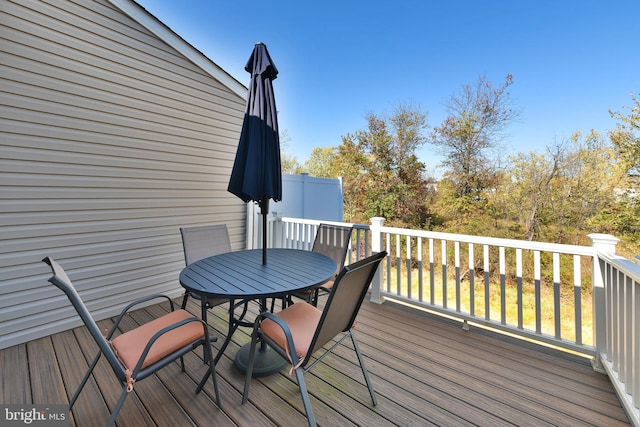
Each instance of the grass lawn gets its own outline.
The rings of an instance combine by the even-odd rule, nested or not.
[[[506,283],[504,303],[506,324],[517,327],[520,309],[522,313],[522,327],[527,330],[536,331],[536,293],[533,281],[523,281],[522,290],[522,309],[518,303],[517,285],[513,283]],[[411,290],[409,294],[406,269],[402,268],[400,295],[441,307],[444,306],[444,289],[441,271],[435,272],[432,287],[429,269],[424,268],[422,272],[422,289],[420,289],[420,273],[418,269],[412,269],[411,282]],[[576,341],[576,321],[574,288],[572,284],[559,286],[560,315],[560,336],[565,340]],[[540,329],[543,334],[555,336],[556,323],[554,306],[555,294],[554,286],[542,284],[540,288]],[[581,321],[582,343],[586,345],[593,345],[591,289],[581,288],[580,296],[581,302]],[[488,288],[489,302],[489,316],[491,320],[500,322],[502,318],[502,291],[499,281],[491,281]],[[485,319],[485,285],[483,277],[475,277],[474,282],[474,316]],[[471,314],[471,300],[470,283],[467,277],[459,282],[459,311],[466,314]],[[447,277],[446,288],[446,307],[450,310],[456,310],[458,295],[455,277]],[[387,290],[392,293],[397,293],[397,272],[394,267],[391,273],[391,283]]]

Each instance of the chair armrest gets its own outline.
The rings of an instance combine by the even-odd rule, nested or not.
[[[288,353],[290,361],[295,367],[300,361],[298,356],[290,329],[287,323],[283,320],[270,312],[262,312],[256,319],[256,325],[261,322],[263,318],[267,318],[277,324],[282,330],[285,335],[287,346],[288,348],[284,349],[286,353]]]
[[[168,300],[170,305],[170,311],[174,311],[174,304],[172,300],[166,295],[162,294],[155,294],[149,296],[138,299],[132,302],[122,309],[116,320],[106,336],[107,340],[111,339],[116,330],[124,316],[128,313],[129,310],[136,306],[154,299],[162,298]]]
[[[171,309],[171,311],[174,311],[174,304],[171,298],[166,295],[162,294],[155,294],[149,296],[140,298],[136,300],[135,300],[125,307],[122,311],[123,314],[135,306],[145,302],[150,301],[154,299],[161,298],[165,299],[169,302]]]
[[[165,327],[160,330],[153,335],[146,345],[133,371],[134,375],[139,372],[151,348],[156,341],[165,334],[188,323],[195,322],[201,323],[203,327],[203,334],[205,342],[216,342],[218,337],[210,337],[207,325],[202,320],[195,317],[191,318],[185,319]]]

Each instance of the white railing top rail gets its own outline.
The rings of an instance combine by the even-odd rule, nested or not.
[[[596,252],[592,246],[584,246],[541,242],[479,236],[465,235],[441,232],[408,229],[382,226],[380,230],[384,233],[431,239],[443,240],[500,247],[506,247],[527,250],[533,250],[569,254],[591,256],[595,256]]]
[[[354,223],[346,222],[330,221],[310,219],[306,219],[287,217],[282,217],[277,219],[287,223],[293,223],[305,225],[312,225],[316,226],[322,223],[327,224],[345,226],[351,226],[358,229],[368,229],[371,227],[366,224]]]
[[[598,253],[599,258],[615,266],[617,270],[623,273],[627,276],[635,278],[635,282],[640,284],[640,265],[623,257],[619,255],[607,253],[599,252]]]

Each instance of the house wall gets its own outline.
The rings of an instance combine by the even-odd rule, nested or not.
[[[244,247],[246,205],[226,191],[238,140],[245,103],[241,91],[247,90],[132,1],[0,0],[0,10],[0,349],[79,325],[78,318],[61,292],[46,281],[51,272],[40,260],[47,255],[57,259],[66,270],[97,320],[116,314],[126,302],[144,294],[160,293],[181,294],[177,276],[184,264],[179,228],[188,225],[227,223],[234,250]]]

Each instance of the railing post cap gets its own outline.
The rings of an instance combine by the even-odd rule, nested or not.
[[[607,249],[611,252],[615,253],[615,248],[620,239],[614,236],[608,234],[594,233],[588,235],[589,239],[591,240],[592,246],[598,248],[603,249]]]
[[[373,225],[377,225],[381,226],[384,224],[385,218],[383,217],[372,217],[370,220]]]

